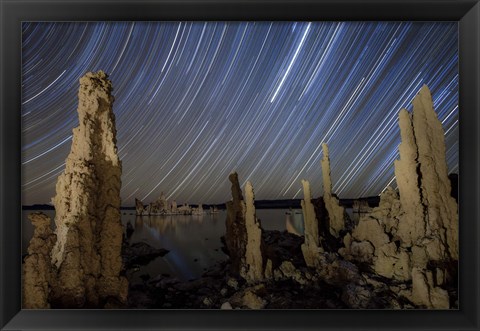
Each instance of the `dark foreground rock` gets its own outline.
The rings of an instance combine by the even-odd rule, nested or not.
[[[236,276],[231,272],[229,261],[224,261],[213,266],[197,279],[184,282],[174,277],[165,274],[135,282],[131,279],[128,303],[129,308],[140,309],[407,309],[422,308],[409,300],[403,293],[411,289],[412,283],[394,280],[378,275],[366,264],[354,264],[335,253],[322,253],[320,258],[323,266],[321,271],[307,267],[302,257],[301,246],[303,238],[286,232],[274,231],[264,231],[264,237],[267,253],[275,257],[272,278],[253,284],[248,284],[242,277]],[[458,297],[453,287],[448,293],[453,297]],[[456,301],[451,303],[451,307],[459,307]]]
[[[145,265],[147,264],[157,257],[166,255],[169,251],[163,248],[157,249],[144,242],[138,242],[130,244],[124,242],[122,249],[122,257],[124,265],[124,269],[130,269],[135,266],[140,265]]]

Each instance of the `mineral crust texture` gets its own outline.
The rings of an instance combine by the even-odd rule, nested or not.
[[[28,217],[34,226],[34,233],[29,245],[27,258],[25,258],[24,271],[23,307],[27,309],[45,309],[50,308],[49,297],[51,286],[54,282],[54,275],[51,262],[50,254],[56,238],[51,229],[51,221],[48,216],[40,212],[28,214]]]
[[[112,95],[112,84],[104,72],[100,71],[96,73],[88,73],[80,79],[78,112],[79,126],[73,129],[73,138],[70,153],[66,161],[65,171],[59,176],[56,186],[56,195],[53,199],[56,213],[55,220],[57,240],[52,251],[52,263],[57,273],[57,283],[52,292],[52,304],[65,308],[96,307],[113,307],[126,303],[128,288],[127,279],[119,275],[122,268],[121,249],[123,232],[120,215],[121,162],[117,154],[115,119],[112,107],[114,99]]]

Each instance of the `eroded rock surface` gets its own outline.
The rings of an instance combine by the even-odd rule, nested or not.
[[[412,280],[412,288],[402,290],[402,295],[418,306],[429,308],[449,308],[449,296],[447,291],[443,288],[456,272],[455,264],[458,258],[458,218],[456,201],[451,195],[450,179],[448,178],[445,153],[444,131],[433,109],[431,96],[428,88],[424,85],[413,101],[413,113],[409,114],[404,108],[399,115],[399,123],[401,134],[401,143],[399,147],[400,159],[395,161],[395,171],[399,194],[389,187],[382,193],[379,206],[362,218],[350,235],[344,237],[344,247],[340,252],[346,259],[370,263],[377,274],[392,279],[403,281]]]
[[[445,151],[444,130],[434,110],[431,96],[428,87],[424,85],[413,101],[413,111],[411,116],[405,109],[400,112],[399,118],[402,140],[400,148],[400,160],[395,161],[395,170],[404,214],[401,218],[397,234],[406,246],[418,245],[423,246],[422,242],[431,238],[429,247],[427,248],[430,259],[435,260],[458,259],[458,207],[456,201],[451,195],[451,185],[448,175]]]
[[[41,212],[36,212],[28,215],[29,220],[31,221],[34,227],[34,233],[29,245],[27,258],[25,258],[24,273],[23,307],[27,309],[45,309],[50,308],[49,298],[51,285],[55,282],[55,274],[53,273],[50,254],[52,248],[56,240],[56,238],[51,229],[51,221],[48,216]]]
[[[53,199],[56,212],[55,220],[57,240],[52,252],[52,262],[58,272],[57,283],[52,294],[52,302],[61,307],[103,307],[111,302],[126,303],[128,289],[127,280],[119,275],[122,268],[121,250],[123,230],[120,219],[120,211],[121,163],[117,154],[115,119],[112,108],[114,98],[112,94],[112,84],[104,72],[100,71],[96,73],[88,73],[80,79],[78,114],[79,118],[79,126],[73,130],[73,139],[70,153],[67,158],[65,171],[59,176],[56,187],[56,195]]]
[[[245,210],[245,205],[243,200],[243,196],[238,179],[237,173],[232,173],[229,177],[231,184],[232,200],[226,203],[227,212],[225,242],[230,257],[231,263],[230,267],[232,273],[239,275],[241,270],[242,260],[245,256],[247,239],[245,220],[244,216]]]
[[[247,181],[245,188],[245,223],[247,236],[247,240],[245,256],[245,264],[241,271],[242,277],[249,283],[255,283],[264,279],[265,277],[265,268],[266,260],[265,262],[264,244],[262,238],[262,230],[260,222],[256,216],[254,202],[254,191],[251,183]],[[266,272],[268,277],[270,272]]]
[[[142,201],[136,198],[135,197],[136,214],[138,216],[139,216],[143,215],[146,210],[144,206]]]
[[[323,195],[325,206],[328,212],[329,220],[330,233],[334,236],[338,238],[340,235],[340,231],[345,228],[345,211],[343,207],[339,205],[339,201],[336,197],[332,195],[332,184],[330,166],[329,152],[327,144],[323,143],[322,145],[323,153],[323,158],[321,162],[322,170],[323,181],[324,195]]]
[[[267,260],[265,256],[265,247],[262,236],[262,230],[260,222],[256,217],[254,202],[254,192],[251,183],[247,182],[245,189],[245,201],[243,198],[242,192],[238,181],[238,177],[237,173],[232,173],[229,177],[232,184],[232,200],[226,203],[227,213],[225,241],[231,262],[231,270],[232,274],[241,276],[249,283],[255,283],[262,280],[266,277],[271,277],[272,274],[271,265]]]
[[[149,204],[149,214],[155,214],[153,215],[160,214],[166,214],[170,213],[170,208],[164,192],[161,192],[160,197],[156,200]]]
[[[311,200],[311,196],[310,185],[308,181],[302,180],[303,189],[304,193],[304,198],[301,202],[302,209],[303,213],[304,225],[305,230],[304,231],[305,242],[301,247],[302,251],[305,261],[306,265],[310,267],[314,267],[318,266],[318,259],[319,253],[323,251],[322,247],[320,245],[319,231],[318,222],[315,214],[315,210]]]

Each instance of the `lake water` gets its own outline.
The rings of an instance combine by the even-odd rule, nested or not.
[[[208,268],[218,262],[228,258],[221,250],[222,244],[219,238],[225,234],[226,211],[211,215],[207,214],[199,216],[193,215],[149,216],[136,216],[134,210],[121,210],[123,224],[131,223],[135,230],[129,240],[131,243],[143,241],[154,247],[167,249],[171,251],[163,257],[159,257],[140,269],[136,274],[149,274],[152,278],[161,273],[172,275],[182,280],[194,279],[200,276]],[[286,215],[287,209],[256,209],[257,216],[261,221],[262,227],[266,230],[286,230],[299,235],[303,235],[303,217],[300,210],[290,215]],[[36,211],[27,210],[22,212],[22,248],[24,255],[27,251],[28,244],[33,234],[33,227],[26,215]],[[54,212],[47,209],[44,213],[51,217],[53,224]]]

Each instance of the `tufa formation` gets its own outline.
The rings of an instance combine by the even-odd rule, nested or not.
[[[404,213],[399,224],[398,234],[406,247],[417,245],[425,250],[430,260],[443,261],[449,259],[458,260],[458,214],[457,203],[451,195],[451,186],[448,174],[445,153],[444,130],[434,111],[432,100],[428,87],[424,85],[413,101],[413,112],[411,116],[404,108],[400,113],[399,118],[402,140],[400,147],[400,160],[395,161],[395,172],[402,205]]]
[[[65,171],[59,176],[56,186],[56,196],[52,199],[55,209],[56,241],[51,251],[51,269],[55,279],[50,282],[51,291],[49,300],[53,308],[99,308],[120,307],[126,303],[128,291],[127,279],[119,275],[122,269],[121,249],[123,229],[120,218],[121,163],[117,155],[115,119],[112,109],[113,98],[112,93],[112,84],[104,72],[100,71],[96,73],[88,73],[80,79],[78,114],[79,118],[79,126],[74,129],[71,150],[66,161]],[[34,215],[35,222],[46,222],[40,215]],[[30,297],[31,293],[26,283],[25,295]],[[44,236],[49,232],[45,229]],[[26,267],[27,274],[31,271]]]
[[[260,222],[256,216],[254,202],[254,191],[251,183],[248,180],[245,186],[245,222],[247,239],[244,268],[241,269],[241,276],[249,283],[255,283],[264,279],[265,265],[265,259],[264,244],[262,238],[262,230]]]
[[[314,207],[312,203],[311,198],[310,185],[308,181],[302,180],[303,189],[304,193],[304,198],[301,202],[302,209],[303,213],[304,225],[304,231],[305,241],[301,247],[302,251],[305,261],[306,265],[310,267],[314,267],[318,266],[318,254],[323,251],[320,245],[319,228],[317,219],[315,213]]]
[[[337,238],[340,236],[340,231],[345,228],[345,213],[344,208],[339,205],[339,201],[336,197],[332,195],[332,184],[330,166],[329,152],[327,144],[323,143],[322,142],[323,158],[321,162],[323,179],[324,195],[323,197],[326,209],[328,213],[329,223],[329,228],[330,234]]]
[[[447,171],[445,156],[444,131],[433,109],[431,95],[425,85],[413,101],[413,113],[409,114],[405,109],[399,112],[399,123],[401,132],[400,159],[395,162],[395,172],[398,185],[398,192],[389,187],[381,194],[379,205],[372,209],[364,201],[363,206],[357,203],[359,218],[358,223],[346,224],[349,220],[338,200],[332,193],[328,147],[323,143],[324,156],[322,162],[324,193],[323,198],[312,200],[309,181],[302,181],[305,198],[301,201],[304,223],[304,239],[301,249],[302,260],[277,248],[286,244],[270,239],[265,240],[270,277],[262,277],[263,265],[259,261],[266,261],[262,250],[261,227],[254,226],[253,189],[247,182],[244,202],[236,174],[231,175],[233,201],[228,203],[227,232],[227,244],[233,260],[238,262],[240,270],[256,271],[251,276],[240,272],[249,287],[253,283],[268,286],[274,282],[289,280],[298,285],[312,290],[319,286],[328,286],[339,294],[339,298],[348,308],[414,308],[449,309],[458,296],[456,283],[458,254],[458,217],[456,200],[450,196],[451,186]],[[256,304],[239,303],[233,295],[230,304],[258,309],[272,305],[264,300],[270,296],[261,295],[262,291],[254,291]],[[255,288],[248,287],[237,293],[245,293]],[[247,258],[253,251],[257,254],[246,263]],[[273,236],[267,231],[263,234],[267,239]],[[289,246],[294,251],[295,244]]]
[[[51,250],[56,240],[56,238],[51,229],[51,221],[48,216],[40,212],[28,214],[28,216],[34,227],[34,234],[29,244],[27,257],[25,259],[24,270],[23,307],[29,309],[45,309],[50,308],[49,298],[51,285],[54,283],[54,276],[50,256]]]
[[[140,200],[136,198],[135,199],[136,215],[139,216],[143,214],[145,210],[145,208],[141,200]]]
[[[238,275],[240,274],[242,259],[245,256],[247,239],[245,228],[246,228],[244,215],[245,211],[245,206],[243,201],[243,197],[239,182],[237,173],[234,172],[228,176],[231,183],[232,200],[226,203],[227,212],[226,225],[226,232],[225,239],[226,247],[229,253],[231,263],[230,270],[233,274]]]
[[[458,219],[457,204],[454,198],[450,196],[451,186],[445,156],[444,130],[435,113],[430,92],[424,85],[418,95],[414,98],[412,115],[403,108],[399,114],[399,123],[401,134],[401,143],[399,149],[400,159],[395,161],[395,173],[399,194],[389,187],[381,195],[380,204],[358,222],[352,233],[344,237],[345,247],[339,251],[345,258],[353,261],[370,263],[378,275],[399,281],[412,281],[412,287],[401,290],[399,294],[422,308],[448,309],[450,305],[449,295],[446,289],[448,283],[453,284],[457,273],[458,249]]]
[[[254,192],[251,183],[247,182],[245,189],[245,201],[241,192],[237,173],[232,173],[229,177],[231,183],[232,197],[233,199],[226,204],[227,208],[226,231],[225,240],[227,249],[229,253],[231,264],[230,270],[232,274],[239,275],[246,280],[248,284],[253,284],[271,276],[272,272],[271,268],[272,263],[265,258],[265,245],[262,238],[262,229],[259,221],[256,217],[254,202]]]

